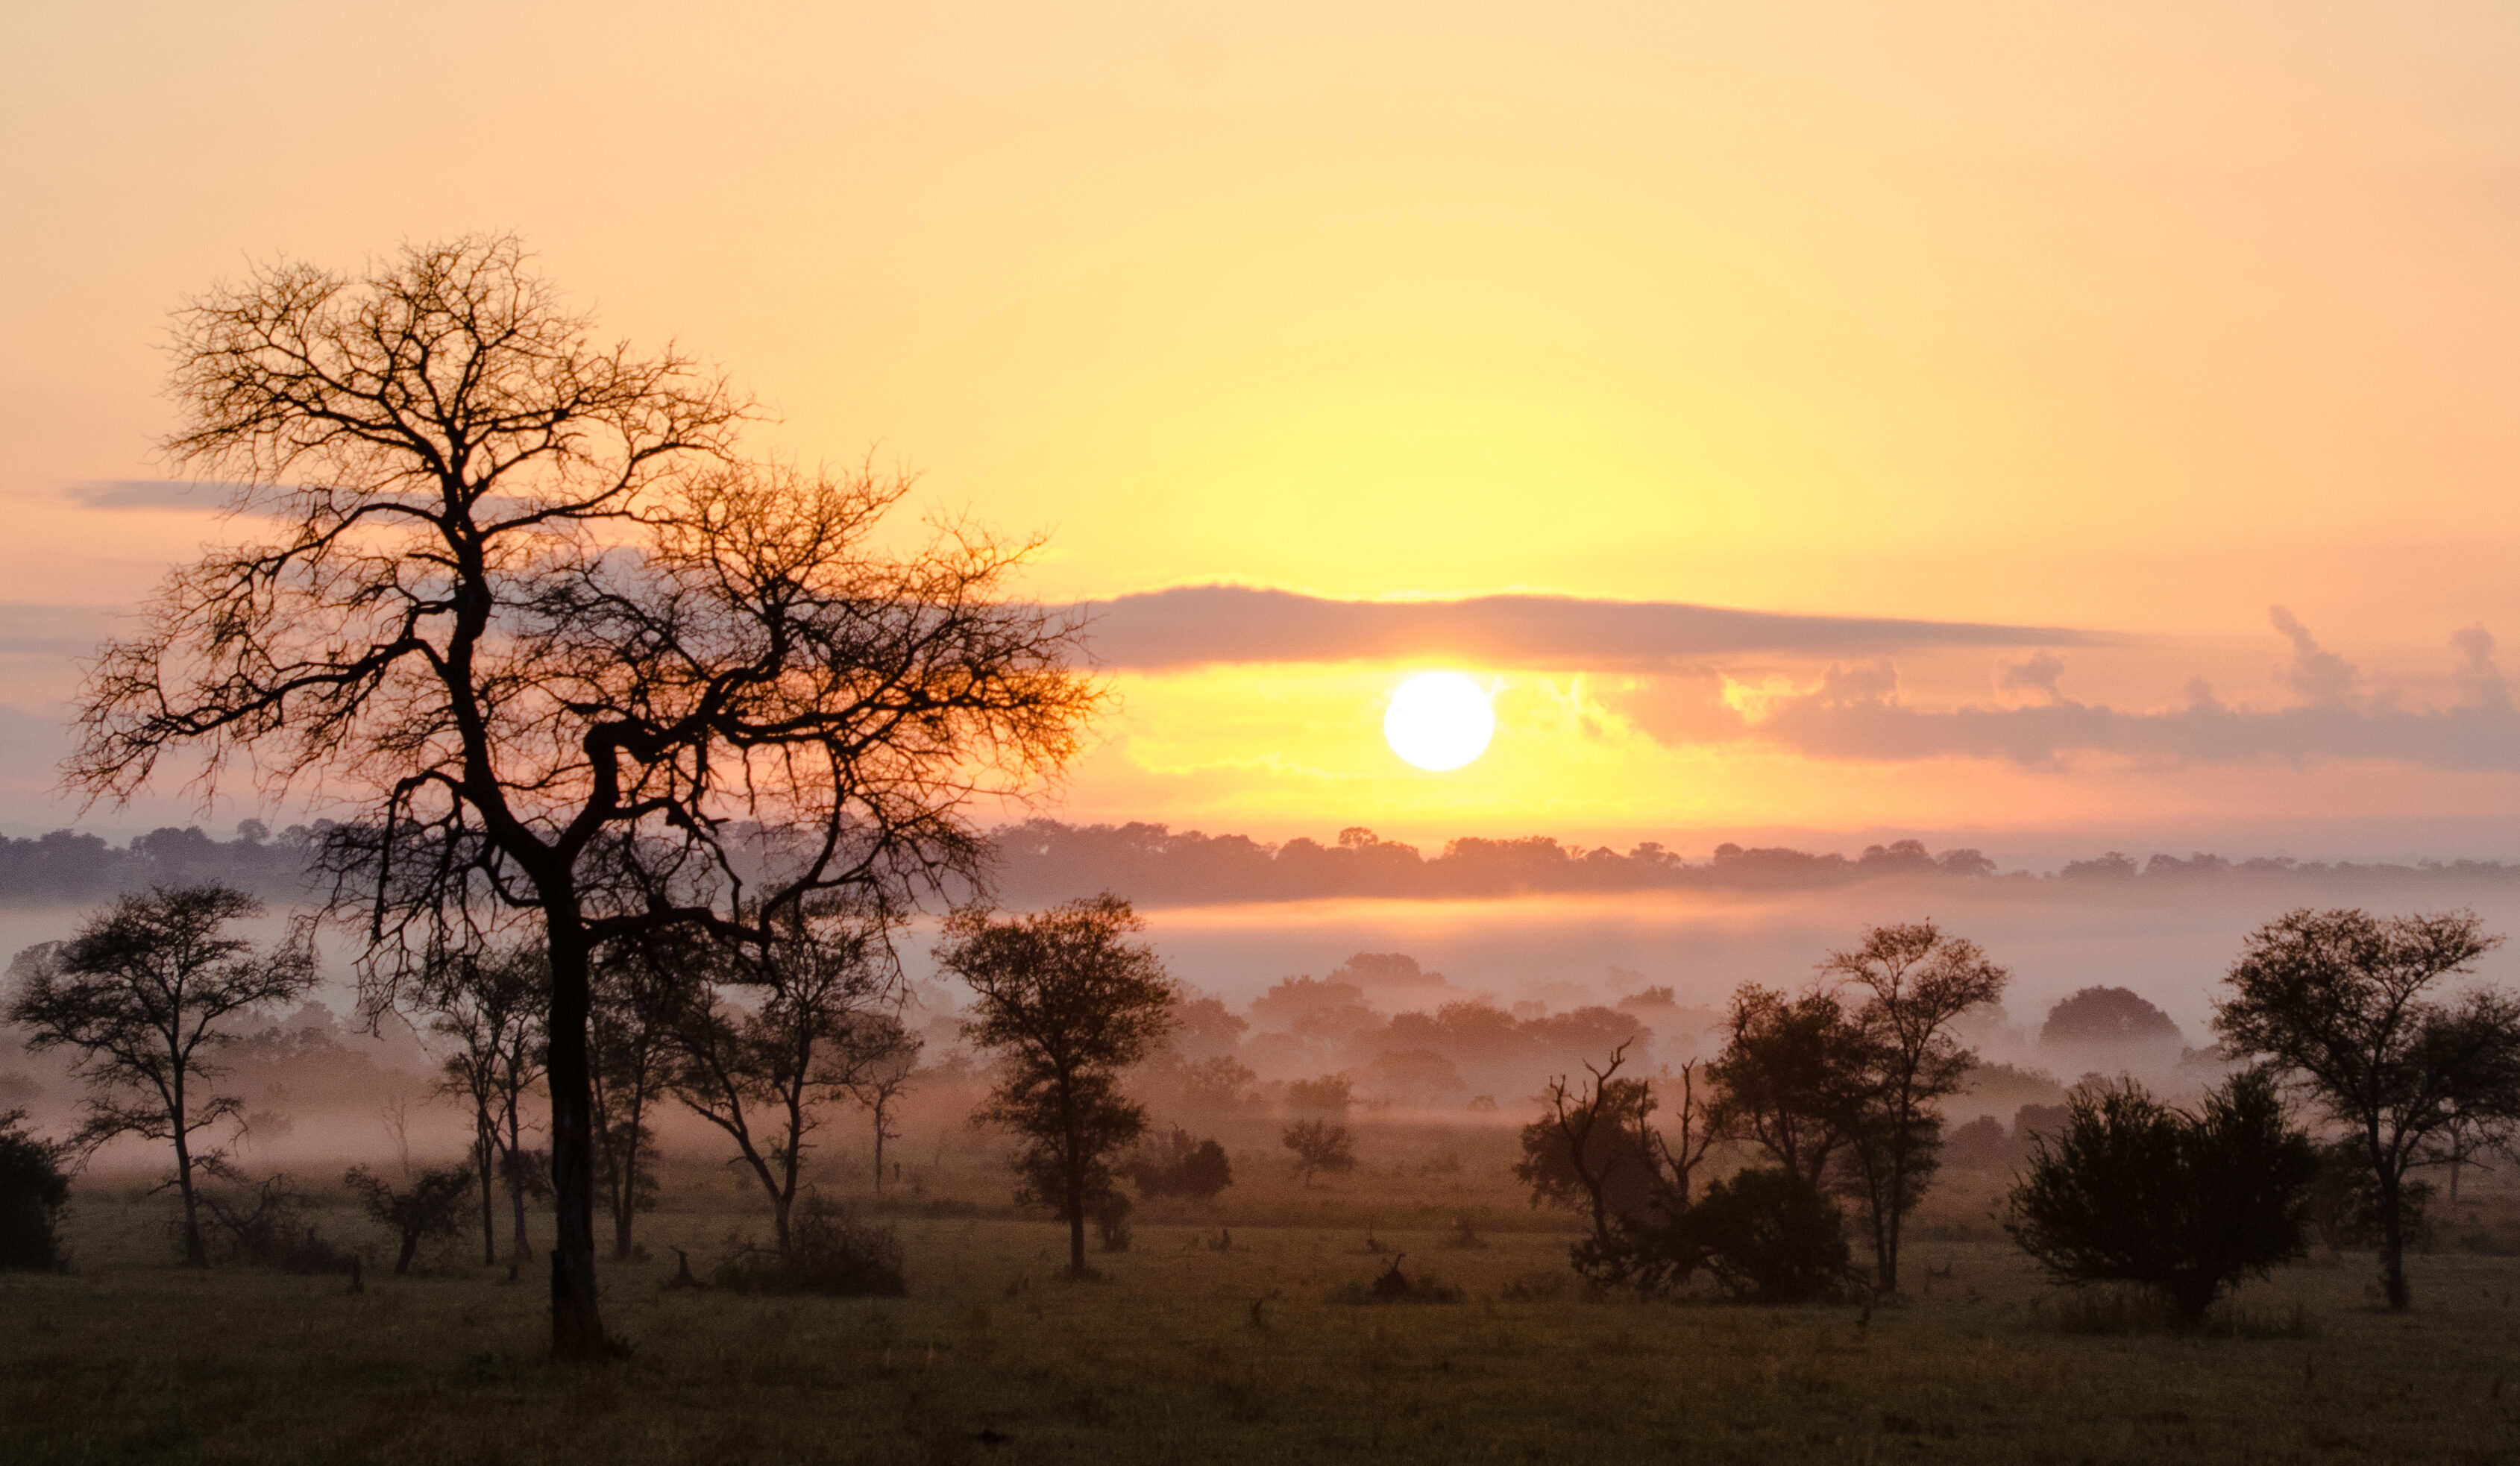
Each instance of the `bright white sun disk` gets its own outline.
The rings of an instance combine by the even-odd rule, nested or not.
[[[1385,737],[1396,754],[1413,766],[1434,773],[1462,768],[1485,751],[1494,733],[1495,718],[1487,693],[1467,678],[1457,673],[1439,672],[1412,676],[1394,691],[1384,721]]]

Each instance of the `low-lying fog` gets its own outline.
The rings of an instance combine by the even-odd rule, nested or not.
[[[1172,1052],[1143,1074],[1142,1091],[1162,1124],[1287,1112],[1289,1084],[1344,1075],[1355,1101],[1388,1116],[1502,1125],[1526,1120],[1543,1086],[1633,1033],[1646,1072],[1712,1053],[1727,995],[1743,982],[1799,990],[1830,950],[1855,945],[1870,924],[1928,919],[1977,942],[2013,974],[2003,1010],[1970,1026],[1985,1058],[2008,1066],[1953,1110],[1954,1122],[2053,1100],[2083,1073],[2128,1071],[2175,1093],[2202,1084],[2214,988],[2252,929],[2295,907],[2362,906],[2380,913],[2470,908],[2495,931],[2520,934],[2520,881],[2507,872],[2434,868],[2106,878],[1900,876],[1803,891],[1667,891],[1475,900],[1344,900],[1167,907],[1147,911],[1150,938],[1173,975],[1197,997]],[[375,1039],[354,1030],[344,939],[334,937],[325,954],[335,979],[316,1009],[256,1019],[265,1038],[230,1054],[235,1087],[258,1121],[242,1160],[393,1156],[395,1113],[414,1151],[451,1155],[466,1134],[456,1101],[428,1098],[433,1060],[407,1027]],[[955,1038],[956,989],[934,979],[923,927],[903,939],[912,1029],[926,1037],[930,1091],[912,1118],[943,1135],[978,1088]],[[2057,1001],[2092,986],[2129,989],[2174,1020],[2179,1035],[2115,1046],[2044,1043],[2039,1031]],[[27,1107],[44,1127],[67,1131],[78,1092],[60,1055],[23,1053],[17,1035],[0,1031],[0,1109]],[[74,906],[0,906],[0,952],[70,935],[87,911]],[[675,1122],[663,1132],[669,1148],[713,1154],[706,1131]],[[2509,984],[2520,971],[2520,950],[2489,956],[2477,979]],[[286,921],[278,914],[256,923],[257,937],[277,937]]]

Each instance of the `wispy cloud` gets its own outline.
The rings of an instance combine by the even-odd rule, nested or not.
[[[66,494],[84,508],[100,510],[178,510],[214,511],[224,508],[241,485],[217,481],[166,480],[91,480],[70,485]]]
[[[2070,699],[2055,691],[2063,661],[2048,653],[1999,670],[2001,689],[2042,694],[2046,700],[2029,706],[1933,709],[1912,705],[1901,695],[1896,668],[1888,658],[1832,666],[1815,687],[1763,700],[1752,714],[1732,720],[1732,736],[1776,744],[1809,756],[1854,760],[1911,760],[1954,756],[2002,759],[2025,765],[2053,765],[2085,752],[2178,764],[2305,763],[2335,759],[2376,759],[2441,769],[2520,771],[2520,718],[2493,656],[2494,639],[2480,626],[2453,635],[2458,697],[2445,708],[2407,708],[2390,696],[2363,693],[2358,669],[2319,645],[2295,617],[2275,607],[2272,624],[2292,644],[2293,657],[2276,669],[2277,681],[2297,699],[2284,707],[2254,709],[2228,705],[2202,681],[2190,682],[2179,706],[2132,711]],[[1682,726],[1671,708],[1646,702],[1640,723],[1661,737]]]
[[[1685,667],[1713,654],[1762,652],[1855,656],[1919,647],[2075,645],[2101,640],[2093,634],[2064,629],[1880,618],[1787,615],[1670,602],[1605,600],[1535,595],[1503,595],[1443,600],[1369,601],[1325,599],[1285,591],[1204,585],[1135,595],[1089,605],[1094,652],[1106,667],[1160,671],[1218,663],[1330,662],[1444,657],[1537,670],[1653,672]]]

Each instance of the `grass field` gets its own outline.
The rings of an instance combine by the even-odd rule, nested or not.
[[[608,1318],[630,1352],[608,1366],[563,1369],[543,1361],[543,1288],[443,1256],[431,1276],[370,1276],[358,1296],[339,1277],[171,1266],[160,1203],[91,1195],[74,1210],[75,1273],[0,1276],[0,1461],[44,1462],[776,1463],[867,1462],[1750,1461],[2505,1461],[2520,1459],[2520,1259],[2449,1252],[2415,1260],[2416,1311],[2392,1317],[2369,1301],[2370,1259],[2349,1255],[2293,1267],[2247,1291],[2208,1336],[2079,1332],[2107,1320],[2068,1307],[2002,1242],[1924,1239],[1909,1255],[1915,1295],[1895,1306],[1785,1309],[1587,1300],[1572,1284],[1559,1232],[1490,1230],[1469,1248],[1445,1231],[1378,1228],[1378,1241],[1462,1293],[1458,1304],[1356,1306],[1329,1299],[1383,1267],[1359,1227],[1235,1226],[1226,1251],[1215,1227],[1141,1225],[1131,1252],[1098,1257],[1103,1281],[1059,1280],[1062,1237],[1052,1224],[996,1218],[900,1220],[912,1296],[874,1303],[667,1291],[675,1244],[703,1266],[744,1217],[709,1206],[660,1213],[647,1222],[656,1262],[607,1267]],[[357,1237],[361,1226],[344,1212],[324,1219],[327,1233]]]

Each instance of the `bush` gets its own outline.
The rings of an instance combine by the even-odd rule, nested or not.
[[[272,1267],[287,1272],[312,1274],[351,1272],[353,1256],[322,1238],[313,1224],[304,1222],[305,1202],[284,1174],[275,1174],[256,1184],[234,1179],[227,1187],[203,1190],[199,1200],[216,1241],[211,1250],[219,1260]]]
[[[455,1236],[465,1224],[464,1204],[471,1192],[473,1177],[468,1165],[422,1169],[407,1187],[399,1190],[361,1168],[351,1167],[344,1175],[345,1185],[362,1200],[371,1218],[396,1232],[399,1245],[394,1273],[406,1274],[421,1242],[431,1236]]]
[[[2070,1120],[2060,1135],[2036,1141],[2030,1168],[2011,1190],[2006,1229],[2060,1283],[2131,1283],[2164,1296],[2190,1326],[2202,1318],[2224,1288],[2302,1255],[2312,1190],[2319,1169],[2318,1151],[2305,1134],[2287,1128],[2272,1075],[2256,1070],[2236,1076],[2192,1114],[2164,1106],[2132,1082],[2073,1097]]]
[[[1331,1303],[1352,1305],[1453,1304],[1460,1302],[1461,1291],[1429,1277],[1409,1278],[1400,1268],[1403,1255],[1395,1257],[1389,1267],[1370,1283],[1349,1282],[1334,1290],[1328,1298]]]
[[[1193,1142],[1186,1133],[1176,1127],[1167,1137],[1143,1145],[1118,1171],[1136,1185],[1143,1198],[1180,1196],[1202,1201],[1212,1198],[1232,1183],[1231,1161],[1218,1141],[1210,1139]]]
[[[1850,1276],[1850,1255],[1839,1211],[1797,1173],[1781,1169],[1752,1169],[1712,1184],[1687,1215],[1687,1227],[1708,1270],[1736,1296],[1767,1304],[1811,1302],[1837,1293]]]
[[[714,1285],[731,1291],[841,1297],[902,1297],[906,1292],[900,1247],[893,1227],[870,1225],[817,1195],[810,1195],[790,1222],[788,1255],[783,1259],[775,1251],[742,1244],[713,1272]]]
[[[58,1237],[59,1219],[67,1201],[68,1181],[61,1166],[62,1149],[26,1132],[22,1109],[0,1113],[0,1270],[59,1270],[66,1263]]]

